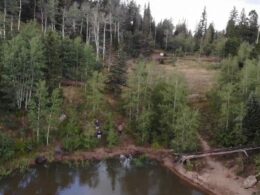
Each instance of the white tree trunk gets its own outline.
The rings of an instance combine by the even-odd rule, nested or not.
[[[38,107],[37,114],[37,127],[36,131],[37,143],[39,143],[40,129],[40,119],[41,105],[41,100],[39,99]]]
[[[100,26],[99,19],[98,10],[95,14],[94,12],[93,28],[93,32],[95,40],[96,52],[96,59],[98,62],[99,58],[99,49],[100,45],[99,41],[100,39],[99,35],[100,31]]]
[[[43,6],[42,8],[43,4],[41,7],[41,20],[42,32],[44,32],[44,17]]]
[[[46,34],[48,26],[48,19],[46,11],[47,12],[46,10],[45,12],[45,16],[44,29],[44,36]]]
[[[10,30],[12,34],[13,31],[13,16],[11,16],[11,17]]]
[[[118,29],[117,27],[118,40],[118,44],[120,44],[120,23],[118,21],[118,27],[117,25]]]
[[[72,26],[73,30],[74,34],[76,31],[76,22],[74,18],[73,20]]]
[[[22,0],[20,0],[19,3],[19,9],[18,22],[18,31],[20,31],[21,19],[22,5]]]
[[[7,13],[6,8],[6,0],[4,0],[4,15],[3,28],[3,38],[5,41],[6,37],[6,17]]]
[[[49,143],[49,139],[51,126],[51,122],[50,122],[52,119],[52,110],[49,116],[49,120],[47,129],[46,140],[46,144],[48,147]]]
[[[34,21],[36,21],[36,10],[37,4],[37,0],[34,0]]]
[[[103,35],[103,61],[105,61],[106,47],[106,22],[104,22],[104,27],[103,32],[104,30]]]
[[[258,33],[256,43],[257,45],[259,43],[260,31],[260,26],[258,29]]]
[[[110,71],[112,60],[112,56],[113,42],[113,35],[112,20],[112,14],[111,11],[109,16],[110,30],[110,41],[109,56],[108,71]]]
[[[63,8],[62,19],[62,37],[64,40],[65,36],[65,7]]]
[[[80,36],[82,36],[83,28],[83,18],[81,18],[80,33]]]
[[[89,22],[88,15],[86,15],[86,44],[89,44]]]

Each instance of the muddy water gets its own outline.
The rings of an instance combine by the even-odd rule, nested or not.
[[[175,175],[155,162],[152,162],[145,166],[141,167],[137,167],[133,165],[129,167],[125,167],[117,160],[109,160],[78,167],[61,164],[51,164],[46,167],[38,166],[31,169],[27,172],[22,174],[16,173],[0,182],[0,195],[205,195],[179,180]]]

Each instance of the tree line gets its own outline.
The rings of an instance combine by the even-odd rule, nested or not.
[[[206,6],[203,11],[200,20],[194,32],[188,29],[185,21],[178,24],[174,25],[171,19],[165,19],[156,24],[150,8],[150,4],[145,5],[143,13],[141,13],[141,8],[134,0],[123,2],[119,0],[104,0],[100,1],[94,0],[35,0],[31,1],[25,0],[4,0],[0,2],[1,13],[0,36],[3,40],[9,39],[19,32],[22,25],[30,20],[38,22],[41,26],[42,33],[46,34],[49,30],[58,32],[64,38],[67,36],[72,38],[79,37],[86,43],[91,45],[95,48],[96,60],[108,60],[107,66],[111,67],[113,56],[113,51],[122,46],[127,53],[133,56],[148,55],[154,47],[173,51],[178,54],[197,53],[201,55],[216,55],[222,57],[226,57],[229,55],[235,55],[238,50],[240,44],[244,41],[254,44],[259,45],[258,16],[257,12],[253,10],[247,15],[244,8],[239,15],[238,11],[235,6],[230,14],[225,31],[217,31],[214,27],[214,23],[208,24]]]

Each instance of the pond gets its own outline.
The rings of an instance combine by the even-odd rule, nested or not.
[[[66,164],[52,164],[45,166],[36,166],[30,169],[25,173],[15,173],[9,177],[1,181],[0,182],[0,195],[206,195],[203,193],[198,191],[189,185],[183,182],[171,172],[156,162],[152,161],[144,166],[139,166],[131,165],[126,167],[117,159],[88,163],[86,166],[70,166]]]

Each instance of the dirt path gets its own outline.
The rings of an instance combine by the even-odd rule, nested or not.
[[[198,175],[198,177],[202,182],[206,183],[220,195],[251,195],[253,192],[253,189],[247,190],[242,187],[243,179],[235,175],[232,170],[228,169],[220,162],[210,157],[206,157],[206,162],[208,166],[201,175]],[[193,107],[200,109],[202,104],[197,104],[203,102],[207,104],[207,100],[206,95],[209,90],[214,86],[216,80],[217,72],[216,70],[209,69],[195,64],[187,61],[183,61],[178,63],[176,68],[179,72],[183,74],[187,82],[190,94],[189,98],[192,103]],[[212,149],[207,142],[203,137],[199,135],[199,138],[203,151],[208,151]]]
[[[206,161],[209,167],[200,175],[200,178],[205,181],[204,182],[209,184],[211,186],[217,190],[218,194],[233,195],[251,195],[254,191],[255,190],[249,189],[244,189],[242,186],[243,180],[242,178],[235,175],[232,170],[229,169],[222,165],[221,163],[210,157],[206,157]],[[206,151],[210,150],[211,148],[205,140],[200,136],[199,137],[203,150]]]
[[[200,61],[194,58],[184,59],[186,58],[177,60],[176,67],[170,64],[158,65],[159,69],[163,69],[167,72],[174,71],[174,70],[182,74],[186,80],[189,92],[189,101],[193,107],[202,111],[208,106],[207,93],[214,85],[217,77],[218,71],[209,68],[210,63],[205,63],[204,61]],[[251,195],[254,190],[252,189],[247,190],[242,187],[243,178],[239,177],[235,175],[232,170],[228,169],[220,162],[210,157],[205,158],[205,159],[208,166],[204,168],[202,173],[198,173],[186,171],[183,167],[179,166],[177,168],[179,172],[183,174],[188,178],[198,183],[204,184],[202,186],[208,187],[213,190],[216,194],[221,195]],[[203,150],[206,151],[210,150],[211,148],[207,142],[203,137],[199,135],[199,139]]]

